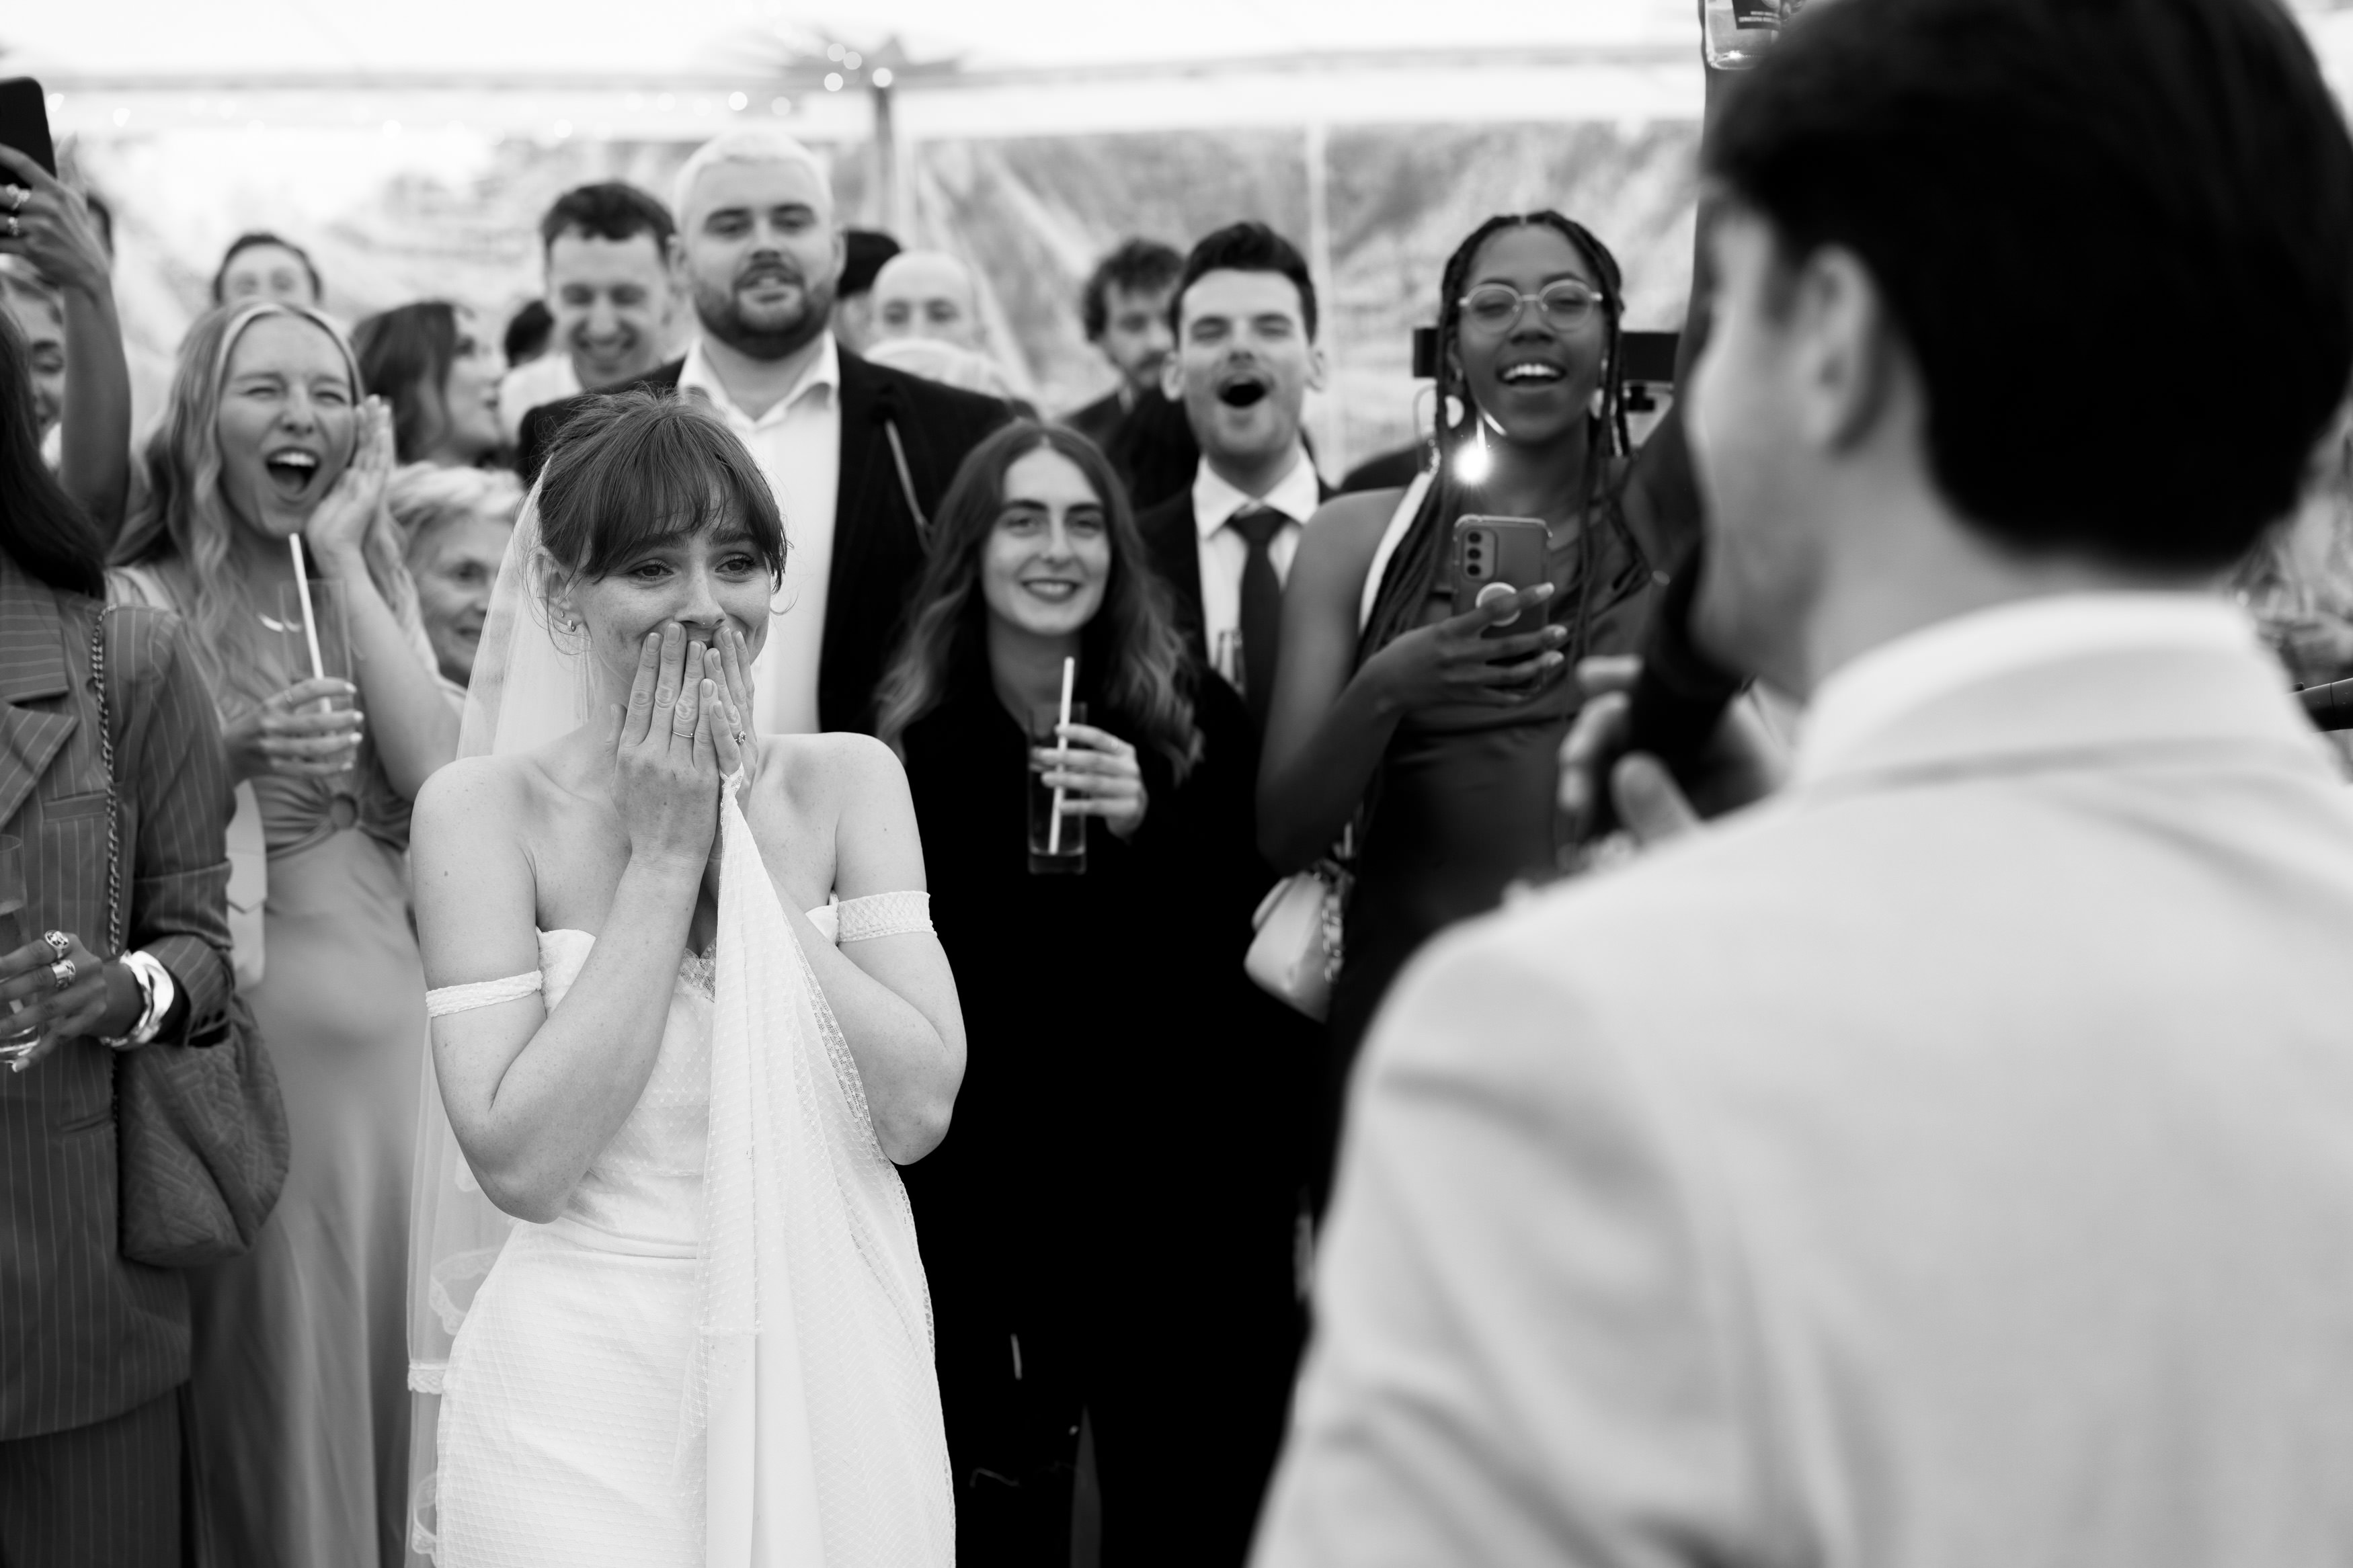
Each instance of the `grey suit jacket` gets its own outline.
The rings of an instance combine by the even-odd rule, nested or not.
[[[1802,784],[1725,827],[1440,939],[1407,973],[1367,1047],[1317,1294],[1319,1329],[1256,1558],[1260,1566],[1806,1564],[1834,1568],[2319,1568],[2353,1563],[2353,808],[2269,661],[2252,651],[2084,655],[1975,679],[1884,722]]]
[[[119,1251],[113,1055],[96,1039],[69,1041],[26,1073],[0,1072],[0,1441],[83,1426],[118,1415],[173,1388],[189,1376],[189,1320],[182,1275],[124,1261]],[[105,610],[124,918],[129,945],[162,960],[187,1000],[184,1032],[143,1049],[195,1049],[216,1041],[228,1026],[233,987],[225,902],[231,783],[212,700],[185,649],[178,617],[140,606]],[[27,937],[55,927],[106,949],[106,774],[95,732],[88,640],[100,604],[37,584],[0,552],[0,831],[22,839],[29,900],[22,918]]]

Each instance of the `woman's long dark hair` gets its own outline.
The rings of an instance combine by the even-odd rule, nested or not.
[[[35,413],[26,347],[7,311],[0,309],[0,549],[26,574],[53,589],[100,598],[104,597],[104,546],[94,525],[47,467],[41,457],[41,433]]]
[[[1622,402],[1621,332],[1623,302],[1620,268],[1609,249],[1589,230],[1553,210],[1493,216],[1477,227],[1451,256],[1442,272],[1438,331],[1439,349],[1432,437],[1438,459],[1434,477],[1420,507],[1388,564],[1359,644],[1359,663],[1397,637],[1414,628],[1444,566],[1450,532],[1476,490],[1456,478],[1456,457],[1475,437],[1481,414],[1470,397],[1458,351],[1461,299],[1468,289],[1470,272],[1487,240],[1504,229],[1541,225],[1561,234],[1584,260],[1600,287],[1606,324],[1601,407],[1589,417],[1586,515],[1588,530],[1599,522],[1597,504],[1610,482],[1615,459],[1630,449]]]
[[[1133,739],[1165,757],[1179,783],[1200,756],[1202,744],[1188,691],[1187,656],[1166,589],[1151,569],[1125,495],[1101,450],[1082,434],[1031,420],[1018,420],[994,433],[966,457],[933,521],[930,552],[905,633],[880,687],[878,735],[903,756],[904,733],[949,698],[956,675],[987,671],[987,608],[978,586],[982,552],[1003,510],[1006,474],[1018,459],[1039,450],[1052,450],[1076,465],[1103,505],[1113,558],[1103,605],[1081,633],[1081,667],[1104,707],[1138,731]]]
[[[363,320],[354,329],[352,341],[365,394],[385,397],[393,413],[396,458],[402,464],[420,460],[426,442],[436,433],[427,428],[427,402],[419,395],[420,385],[429,385],[446,420],[448,411],[442,395],[456,353],[459,337],[456,307],[444,300],[424,300],[400,306]]]

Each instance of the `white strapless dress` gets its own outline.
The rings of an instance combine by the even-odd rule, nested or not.
[[[438,1416],[438,1563],[441,1568],[693,1568],[706,1562],[701,1430],[685,1420],[697,1342],[697,1279],[712,1073],[713,978],[710,963],[688,954],[679,970],[655,1066],[637,1105],[551,1224],[517,1224],[483,1282],[451,1346]],[[539,934],[543,1002],[553,1011],[579,975],[596,939],[586,932],[559,930]],[[833,910],[811,911],[822,935],[835,939]],[[757,1551],[758,1560],[783,1563],[802,1552]]]

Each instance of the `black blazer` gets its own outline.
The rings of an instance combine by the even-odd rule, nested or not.
[[[819,722],[822,729],[871,731],[876,688],[923,561],[925,548],[885,430],[894,426],[903,447],[914,499],[927,525],[965,458],[985,437],[1012,417],[1005,403],[871,363],[843,350],[840,363],[841,451],[818,685]],[[586,395],[530,409],[522,424],[519,464],[527,485],[534,480],[554,435],[586,401]],[[683,359],[660,367],[629,386],[675,392]]]
[[[1102,397],[1068,414],[1060,422],[1087,437],[1108,454],[1112,441],[1127,412],[1118,390],[1114,389]]]
[[[1185,489],[1163,501],[1138,513],[1136,522],[1154,568],[1171,590],[1176,605],[1177,621],[1197,658],[1206,663],[1210,656],[1205,645],[1197,523],[1189,482]],[[1335,492],[1318,477],[1319,500],[1329,500]]]

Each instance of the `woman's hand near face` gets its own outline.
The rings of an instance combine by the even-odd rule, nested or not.
[[[367,397],[359,411],[352,455],[342,474],[315,508],[302,531],[306,543],[325,572],[338,577],[359,576],[366,572],[363,549],[370,526],[384,508],[385,486],[395,464],[392,423],[389,408],[380,397]]]
[[[1135,747],[1103,731],[1082,723],[1072,722],[1056,727],[1064,747],[1033,747],[1032,764],[1043,773],[1046,785],[1065,791],[1063,815],[1103,817],[1109,831],[1126,840],[1141,827],[1149,806]]]
[[[753,725],[754,702],[751,651],[744,636],[732,623],[723,623],[718,633],[718,646],[708,654],[706,662],[718,685],[722,721],[717,726],[723,776],[741,769],[744,775],[743,794],[749,799],[760,770],[760,750],[755,742]]]
[[[1568,636],[1567,627],[1546,624],[1506,637],[1488,638],[1487,629],[1539,609],[1555,591],[1550,584],[1536,584],[1396,637],[1366,662],[1364,673],[1376,680],[1388,701],[1402,712],[1454,703],[1506,706],[1525,700],[1563,672],[1566,656],[1559,650]]]
[[[258,709],[248,710],[225,726],[224,736],[234,780],[240,783],[258,776],[332,777],[353,766],[365,720],[354,706],[322,709],[332,699],[355,700],[358,689],[348,681],[326,677],[301,681],[269,697]]]
[[[693,868],[698,876],[708,861],[716,831],[723,745],[730,763],[740,761],[725,715],[725,700],[701,641],[689,642],[681,625],[673,622],[646,639],[628,709],[607,709],[603,734],[616,759],[612,799],[630,845],[632,859]]]

